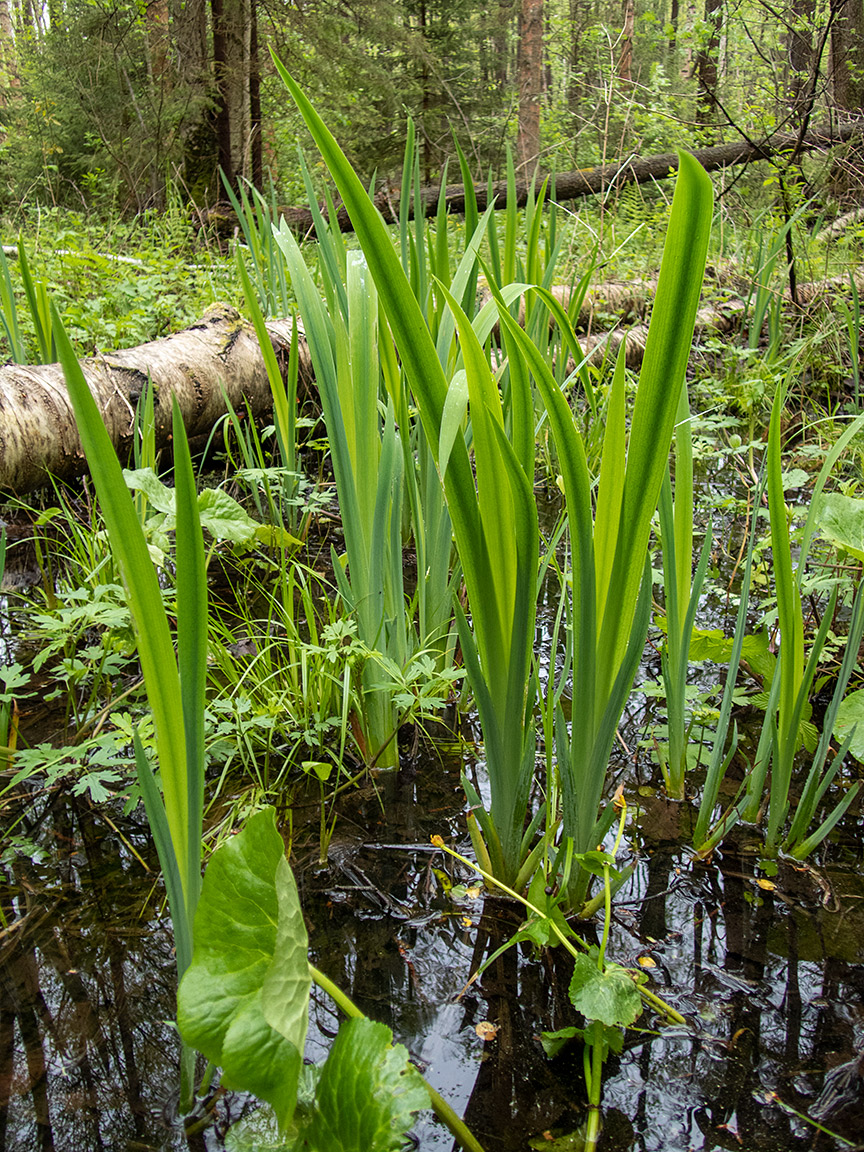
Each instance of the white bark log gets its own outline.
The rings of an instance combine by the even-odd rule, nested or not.
[[[215,304],[198,323],[181,332],[138,347],[84,360],[81,367],[103,414],[111,439],[122,458],[130,451],[136,404],[150,376],[155,389],[156,446],[165,446],[171,435],[171,395],[176,395],[189,437],[209,432],[226,410],[226,395],[234,408],[242,410],[247,402],[255,416],[271,408],[270,387],[254,329],[231,307]],[[60,365],[0,366],[0,489],[20,495],[47,482],[49,474],[62,479],[71,478],[87,470],[63,374]],[[287,358],[291,334],[291,321],[273,321],[267,324],[274,346]],[[308,361],[304,340],[301,344],[301,366]]]

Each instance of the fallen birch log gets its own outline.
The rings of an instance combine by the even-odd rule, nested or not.
[[[272,406],[270,387],[254,329],[231,306],[213,305],[199,322],[176,334],[134,348],[81,360],[81,365],[121,460],[131,450],[136,405],[150,378],[154,389],[156,438],[158,449],[170,440],[172,395],[176,396],[189,438],[208,433],[227,411],[225,397],[237,411],[248,405],[253,415],[260,416]],[[65,481],[86,472],[86,464],[60,365],[8,365],[0,367],[0,489],[19,495],[46,483],[50,475]],[[269,321],[268,330],[279,360],[287,366],[291,335],[291,320]],[[301,342],[301,370],[309,371],[305,341]]]
[[[131,349],[82,360],[82,369],[102,412],[112,441],[122,459],[131,451],[136,405],[150,376],[155,389],[156,448],[164,447],[170,440],[172,395],[176,394],[189,438],[208,434],[227,410],[225,397],[236,410],[248,407],[254,418],[270,411],[272,404],[270,388],[254,329],[233,308],[215,304],[198,323],[173,335]],[[83,474],[87,469],[60,365],[8,365],[0,367],[0,490],[21,495],[47,482],[49,475],[64,480]],[[598,284],[586,293],[576,325],[589,333],[580,338],[585,359],[596,366],[615,353],[625,339],[627,366],[638,367],[643,356],[654,281]],[[704,304],[696,315],[696,334],[729,333],[739,328],[749,311],[743,299]],[[848,279],[837,278],[798,285],[799,301],[810,306],[823,305],[849,288]],[[272,320],[266,325],[279,361],[286,369],[291,337],[291,320]],[[307,344],[301,333],[298,345],[302,381],[313,380]],[[611,331],[598,331],[597,319],[620,314],[631,320]],[[570,288],[558,286],[551,289],[566,309],[570,299]],[[858,288],[864,291],[864,274],[855,277]]]

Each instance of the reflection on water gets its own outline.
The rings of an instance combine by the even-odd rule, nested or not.
[[[735,1148],[774,1152],[841,1147],[794,1115],[814,1110],[828,1070],[850,1063],[864,1047],[864,883],[855,870],[826,866],[817,874],[782,866],[771,890],[758,885],[755,855],[734,844],[708,865],[693,865],[677,847],[660,808],[642,815],[633,830],[642,838],[641,863],[615,906],[610,955],[628,965],[649,955],[656,988],[688,1017],[689,1028],[663,1029],[647,1015],[607,1069],[603,1098],[606,1152]],[[390,1025],[432,1082],[463,1113],[489,1152],[579,1146],[555,1140],[577,1130],[584,1119],[585,1102],[579,1049],[546,1061],[537,1034],[576,1022],[569,1004],[567,956],[511,948],[465,989],[479,962],[513,932],[518,920],[506,902],[469,895],[454,903],[446,886],[464,877],[428,843],[433,832],[458,841],[462,834],[458,763],[428,761],[352,798],[337,826],[327,869],[317,866],[318,843],[295,841],[295,857],[314,963],[336,980],[369,1015]],[[59,793],[30,799],[16,832],[34,843],[33,855],[7,853],[0,939],[0,1150],[221,1148],[226,1127],[253,1104],[225,1093],[214,1104],[215,1127],[187,1142],[174,1123],[177,1044],[173,1030],[174,960],[161,895],[152,857],[143,825],[111,815],[117,832],[81,798]],[[821,1121],[854,1142],[864,1131],[860,1077],[846,1076],[845,1097]],[[322,1057],[339,1023],[331,1005],[320,993],[312,1004],[308,1056]],[[414,1129],[420,1150],[450,1149],[453,1140],[429,1114]],[[483,1042],[475,1027],[486,1020],[497,1027],[494,1040]]]

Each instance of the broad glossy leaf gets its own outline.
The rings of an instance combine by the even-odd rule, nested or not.
[[[275,822],[274,810],[267,808],[249,818],[244,829],[214,852],[206,873],[195,919],[193,960],[178,990],[178,1025],[185,1040],[222,1068],[224,1084],[252,1092],[272,1105],[283,1128],[293,1116],[307,1022],[309,984],[306,933],[296,887]]]
[[[392,1044],[392,1033],[387,1026],[359,1017],[342,1026],[321,1073],[316,1092],[314,1112],[303,1134],[312,1152],[396,1152],[404,1146],[404,1138],[413,1121],[413,1113],[430,1106],[429,1094],[422,1080],[408,1061],[406,1048]]]
[[[585,1015],[587,1019],[598,1021],[608,1026],[632,1024],[642,1012],[641,998],[633,980],[623,967],[607,962],[604,972],[599,970],[595,961],[589,955],[579,955],[575,959],[569,994],[574,1007]]]
[[[864,688],[846,696],[839,706],[834,729],[834,736],[842,742],[847,738],[854,728],[856,729],[849,745],[849,750],[859,761],[864,762]]]
[[[173,516],[175,512],[175,495],[173,490],[162,483],[151,467],[133,470],[123,469],[123,475],[127,485],[130,489],[143,492],[149,502],[155,510]]]
[[[244,543],[252,539],[255,535],[258,525],[235,500],[222,490],[207,488],[200,493],[198,503],[201,525],[216,539],[229,541],[233,543]]]
[[[818,532],[836,547],[841,548],[857,559],[864,560],[864,499],[845,496],[839,493],[830,493],[822,496],[819,502],[816,518]]]

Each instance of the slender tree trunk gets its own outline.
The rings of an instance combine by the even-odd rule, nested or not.
[[[622,30],[617,70],[618,78],[623,81],[632,82],[633,45],[635,24],[635,0],[623,0],[622,11]]]
[[[674,57],[676,50],[677,44],[679,13],[679,0],[671,0],[669,25],[670,31],[668,42],[670,56]]]
[[[864,65],[864,7],[861,0],[832,0],[831,11],[835,16],[831,29],[830,56],[831,98],[835,109],[847,112],[856,112],[861,106],[864,87],[862,72]]]
[[[187,185],[193,193],[206,196],[206,187],[212,184],[215,170],[217,149],[213,117],[210,110],[213,83],[207,21],[207,0],[170,0],[172,38],[173,90],[181,96],[185,104],[183,120],[180,131],[183,148],[184,176]]]
[[[800,123],[809,93],[813,60],[813,26],[815,14],[815,0],[791,0],[789,15],[789,27],[786,37],[787,56],[788,60],[787,105],[794,127]]]
[[[224,9],[226,0],[211,0],[211,9],[213,32],[213,56],[214,74],[217,96],[214,116],[217,148],[218,163],[226,180],[232,185],[236,181],[232,162],[230,108],[228,90],[230,85],[226,25]]]
[[[519,121],[517,151],[520,165],[529,169],[538,161],[540,153],[540,115],[543,72],[543,0],[522,0],[520,19],[520,37],[518,61],[519,101]]]
[[[249,174],[251,170],[250,135],[251,130],[250,115],[251,17],[251,0],[224,0],[223,9],[226,33],[226,100],[228,111],[232,171],[235,179]]]
[[[0,107],[6,106],[20,87],[20,81],[17,64],[17,56],[14,33],[9,4],[9,0],[0,0]]]
[[[697,98],[696,118],[699,123],[707,125],[714,121],[718,83],[718,59],[723,12],[722,0],[705,0],[705,22],[707,26],[707,39],[696,56]]]
[[[830,33],[829,73],[831,85],[831,101],[841,121],[859,115],[864,95],[864,7],[861,0],[831,0],[830,16],[834,17]],[[859,143],[854,145],[841,157],[837,158],[832,169],[831,184],[834,194],[844,203],[860,203],[864,181],[864,149]]]
[[[263,191],[264,181],[261,99],[260,86],[260,62],[258,32],[258,7],[257,0],[250,0],[251,14],[249,93],[251,141],[251,179],[256,188]]]
[[[499,88],[506,88],[509,80],[510,68],[510,34],[514,8],[514,0],[498,0],[498,17],[496,29],[493,38],[495,57],[495,82]]]

